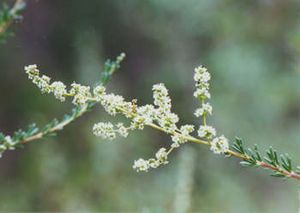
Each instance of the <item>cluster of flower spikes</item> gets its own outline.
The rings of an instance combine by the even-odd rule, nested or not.
[[[200,125],[199,129],[198,130],[198,135],[200,138],[204,138],[208,140],[210,144],[210,149],[216,154],[222,154],[226,153],[229,149],[229,146],[228,141],[223,135],[219,137],[215,137],[216,135],[216,131],[214,127],[207,125],[207,124],[206,120],[207,116],[212,114],[212,106],[207,102],[206,101],[211,98],[211,96],[209,92],[209,82],[211,78],[210,74],[205,67],[201,66],[200,66],[196,68],[195,69],[194,79],[196,83],[196,90],[194,93],[194,97],[196,97],[202,103],[201,107],[196,109],[195,113],[194,113],[196,117],[202,117],[203,119],[203,125]]]
[[[1,158],[4,151],[9,150],[14,150],[16,148],[17,142],[16,140],[12,140],[14,139],[10,136],[5,136],[0,133],[0,142],[1,140],[0,149],[0,158]]]
[[[36,65],[29,65],[24,68],[29,77],[40,89],[44,93],[53,93],[55,97],[61,101],[65,101],[66,97],[73,97],[73,103],[76,105],[84,105],[89,101],[101,103],[107,113],[113,116],[121,114],[130,120],[130,124],[126,125],[122,123],[115,125],[109,122],[101,122],[94,125],[93,129],[93,133],[97,136],[110,140],[115,139],[118,133],[122,137],[127,137],[129,131],[137,129],[143,129],[146,125],[171,135],[172,143],[169,149],[164,148],[160,148],[153,158],[146,160],[141,158],[135,161],[133,167],[137,171],[147,171],[152,168],[156,168],[160,166],[168,163],[168,156],[172,151],[188,141],[192,138],[191,134],[196,128],[192,125],[183,125],[179,127],[177,125],[179,118],[176,114],[171,111],[171,99],[164,84],[157,84],[152,87],[153,93],[154,104],[150,104],[138,107],[136,99],[129,102],[125,101],[122,96],[111,93],[106,93],[106,88],[101,85],[97,86],[91,91],[90,87],[81,85],[76,83],[71,84],[71,90],[66,90],[67,86],[63,83],[58,81],[51,83],[49,77],[44,75],[40,76],[40,73]],[[216,132],[213,127],[206,125],[206,116],[212,113],[212,108],[209,103],[204,102],[210,98],[209,89],[209,85],[210,75],[204,67],[199,67],[195,69],[194,79],[196,82],[196,89],[194,96],[200,100],[202,104],[201,108],[197,109],[195,113],[197,117],[202,116],[204,124],[199,127],[198,134],[200,138],[208,140],[212,151],[217,154],[225,153],[229,148],[227,139],[223,136],[215,138]],[[119,59],[122,60],[124,56],[121,55]]]
[[[65,101],[66,97],[71,96],[73,97],[73,104],[78,105],[84,105],[92,96],[89,86],[83,86],[74,82],[74,83],[71,84],[71,88],[68,92],[66,85],[63,82],[59,81],[55,81],[51,83],[51,78],[45,75],[40,76],[40,72],[36,65],[30,65],[25,67],[26,74],[27,74],[29,79],[40,89],[42,93],[53,93],[55,97],[61,101]]]

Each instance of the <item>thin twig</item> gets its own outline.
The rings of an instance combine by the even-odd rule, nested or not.
[[[13,136],[6,136],[0,132],[0,156],[4,151],[14,149],[19,145],[23,145],[28,143],[34,141],[44,138],[44,137],[56,135],[56,133],[64,129],[64,127],[68,125],[76,120],[83,115],[88,112],[94,107],[96,102],[93,100],[89,100],[87,103],[81,106],[77,106],[73,108],[71,113],[64,116],[64,118],[60,120],[55,119],[51,122],[46,125],[42,128],[38,129],[34,124],[30,126],[29,130],[25,131],[20,130],[15,132]],[[124,59],[125,55],[121,60],[118,57],[116,61],[107,60],[105,64],[104,69],[102,73],[100,82],[97,83],[106,86],[111,79],[111,77],[120,67],[120,62]]]
[[[51,135],[55,133],[64,129],[64,127],[68,125],[74,121],[78,118],[80,117],[88,111],[88,104],[81,107],[80,106],[79,113],[75,116],[71,117],[70,119],[64,120],[48,130],[46,132],[42,131],[39,132],[34,135],[33,135],[29,137],[25,138],[18,143],[24,144],[37,140],[43,138],[48,135]]]
[[[295,179],[300,180],[300,175],[293,171],[288,172],[288,171],[283,170],[268,163],[262,161],[258,161],[257,160],[256,165],[273,171],[282,173],[283,174],[288,177]],[[209,142],[204,140],[199,139],[192,136],[186,136],[182,135],[185,139],[191,142],[203,145],[211,146]],[[238,158],[242,160],[248,160],[251,158],[247,155],[244,155],[239,153],[232,150],[229,150],[224,154]],[[155,124],[150,124],[147,126],[149,126],[160,131],[166,132],[162,128]]]

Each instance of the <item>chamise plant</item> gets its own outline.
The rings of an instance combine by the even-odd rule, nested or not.
[[[168,90],[165,85],[161,83],[152,86],[154,103],[140,106],[137,100],[126,101],[122,96],[107,92],[106,85],[110,80],[113,73],[120,68],[120,63],[126,58],[124,52],[114,61],[108,60],[105,64],[101,79],[95,87],[86,86],[75,82],[68,86],[64,83],[60,81],[51,81],[50,77],[40,73],[37,65],[30,65],[25,67],[25,71],[31,81],[45,94],[52,94],[59,100],[63,102],[72,97],[72,102],[74,106],[71,113],[67,114],[61,119],[55,119],[40,129],[34,124],[30,125],[26,131],[18,130],[12,135],[6,135],[0,132],[0,156],[6,151],[21,147],[27,143],[55,135],[66,126],[92,109],[96,104],[100,104],[105,110],[109,114],[113,116],[122,115],[128,119],[128,123],[121,123],[101,122],[94,124],[92,131],[94,135],[108,140],[113,140],[118,136],[127,137],[132,130],[142,130],[146,127],[153,128],[170,136],[171,145],[159,149],[154,156],[146,159],[140,158],[134,161],[132,168],[138,172],[146,172],[169,163],[169,155],[176,150],[188,143],[192,143],[205,146],[214,154],[237,158],[241,160],[241,165],[262,168],[272,171],[271,176],[300,180],[300,167],[294,166],[291,159],[288,154],[279,154],[271,147],[263,154],[256,145],[252,148],[246,148],[241,138],[236,138],[232,143],[223,135],[217,132],[213,126],[207,123],[207,117],[213,114],[213,109],[209,101],[211,99],[210,86],[211,75],[204,66],[197,67],[194,71],[195,90],[193,96],[199,100],[199,106],[194,113],[195,117],[202,119],[202,123],[199,127],[191,124],[179,125],[179,116],[172,111],[172,105]],[[13,22],[21,18],[21,13],[25,6],[24,0],[17,0],[14,5],[10,8],[4,5],[0,13],[0,41],[4,41],[5,38],[10,35],[8,28]]]
[[[276,177],[291,178],[300,180],[300,167],[293,167],[291,159],[287,154],[283,155],[279,155],[271,146],[263,155],[255,145],[253,149],[245,147],[241,139],[237,138],[232,144],[224,135],[217,135],[217,131],[214,127],[207,124],[207,116],[212,114],[212,107],[208,101],[212,97],[209,91],[211,75],[204,66],[200,66],[195,69],[194,80],[196,89],[193,96],[198,99],[201,105],[194,113],[196,117],[202,117],[203,123],[199,127],[189,124],[178,126],[179,119],[178,115],[171,111],[171,99],[164,84],[156,84],[152,87],[154,103],[150,104],[139,106],[137,100],[126,101],[122,96],[107,92],[105,85],[99,85],[93,88],[73,82],[69,89],[62,81],[57,81],[51,82],[51,78],[45,75],[41,75],[37,65],[30,65],[25,67],[26,73],[31,81],[40,89],[42,93],[52,93],[59,100],[63,102],[68,98],[72,98],[72,103],[77,107],[85,107],[90,103],[102,105],[106,112],[113,116],[120,114],[124,116],[129,120],[127,124],[121,123],[114,124],[110,122],[100,122],[94,125],[93,132],[95,135],[105,139],[112,140],[118,136],[127,137],[130,131],[137,130],[142,130],[146,127],[150,127],[165,133],[171,137],[171,143],[169,147],[163,147],[158,150],[153,158],[145,159],[142,158],[135,160],[132,167],[138,172],[145,172],[163,165],[168,164],[168,156],[175,150],[187,143],[193,143],[208,146],[211,152],[229,157],[233,157],[241,159],[241,164],[247,166],[261,167],[272,171],[271,175]],[[117,59],[117,63],[123,60],[125,55],[121,54]]]

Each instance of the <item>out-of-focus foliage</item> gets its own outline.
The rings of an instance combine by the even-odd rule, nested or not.
[[[192,78],[193,68],[200,63],[209,67],[213,77],[212,86],[213,102],[215,113],[210,122],[232,139],[237,135],[245,139],[249,145],[257,143],[264,150],[271,145],[277,149],[288,152],[296,163],[300,161],[298,153],[300,143],[300,33],[299,1],[293,0],[282,1],[278,0],[243,1],[233,0],[157,0],[149,1],[127,0],[92,0],[87,3],[79,0],[69,1],[30,1],[24,15],[24,21],[15,30],[16,36],[0,48],[1,91],[0,120],[0,130],[9,133],[34,121],[42,125],[53,117],[62,115],[72,107],[57,102],[51,97],[41,96],[38,90],[28,82],[23,71],[23,64],[38,63],[54,76],[67,82],[74,79],[78,82],[92,84],[97,82],[99,67],[105,58],[111,58],[124,50],[129,57],[113,80],[110,89],[130,98],[138,98],[142,103],[150,102],[151,85],[158,82],[165,82],[175,103],[174,109],[184,121],[191,123],[196,102],[192,98],[193,84]],[[1,180],[0,211],[48,211],[71,210],[164,212],[187,208],[191,211],[214,212],[295,212],[298,205],[296,184],[269,177],[262,171],[241,168],[234,159],[222,159],[209,153],[200,146],[191,145],[171,157],[172,164],[146,174],[137,174],[129,167],[135,158],[150,156],[164,141],[167,145],[169,139],[154,131],[136,132],[126,139],[110,143],[100,141],[90,133],[91,125],[99,120],[111,120],[101,109],[71,125],[57,137],[31,144],[24,149],[4,155],[0,162]],[[186,178],[188,190],[184,190],[182,178]],[[188,168],[189,178],[182,173],[182,168]],[[185,160],[184,155],[191,155],[192,159]]]
[[[24,9],[26,5],[25,1],[21,0],[16,0],[16,1],[13,6],[9,7],[6,3],[3,3],[2,8],[0,8],[0,43],[4,43],[5,39],[9,36],[14,35],[10,32],[8,32],[8,29],[13,22],[21,19],[22,18],[21,13]]]

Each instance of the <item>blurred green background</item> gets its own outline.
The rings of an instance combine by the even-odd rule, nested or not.
[[[42,126],[55,117],[59,118],[73,107],[70,103],[61,103],[49,95],[41,95],[39,91],[27,78],[23,70],[24,65],[37,63],[43,72],[55,79],[70,83],[74,80],[81,83],[93,85],[98,81],[103,63],[108,58],[114,58],[121,52],[127,52],[127,58],[109,86],[109,89],[130,99],[137,98],[140,104],[152,103],[151,85],[163,81],[170,90],[175,112],[180,115],[182,123],[201,124],[192,114],[198,103],[193,97],[193,68],[201,64],[208,66],[213,78],[211,88],[214,113],[208,122],[232,140],[236,136],[242,137],[250,147],[256,143],[263,150],[271,145],[281,152],[290,154],[296,163],[300,163],[299,147],[300,143],[300,2],[296,0],[154,0],[147,1],[135,0],[74,0],[70,1],[54,0],[33,0],[28,2],[23,21],[13,27],[16,36],[0,47],[0,99],[0,129],[8,135],[32,122]],[[91,129],[95,122],[120,120],[107,115],[99,106],[97,109],[70,125],[56,137],[40,140],[27,145],[23,149],[5,153],[0,162],[0,211],[62,211],[171,212],[296,212],[298,208],[297,182],[292,180],[286,181],[270,177],[266,171],[241,167],[236,159],[214,155],[205,147],[193,144],[183,146],[172,155],[168,165],[147,173],[136,173],[131,169],[134,159],[152,157],[159,147],[168,146],[171,140],[161,133],[151,129],[132,132],[128,138],[107,142],[93,136]]]

